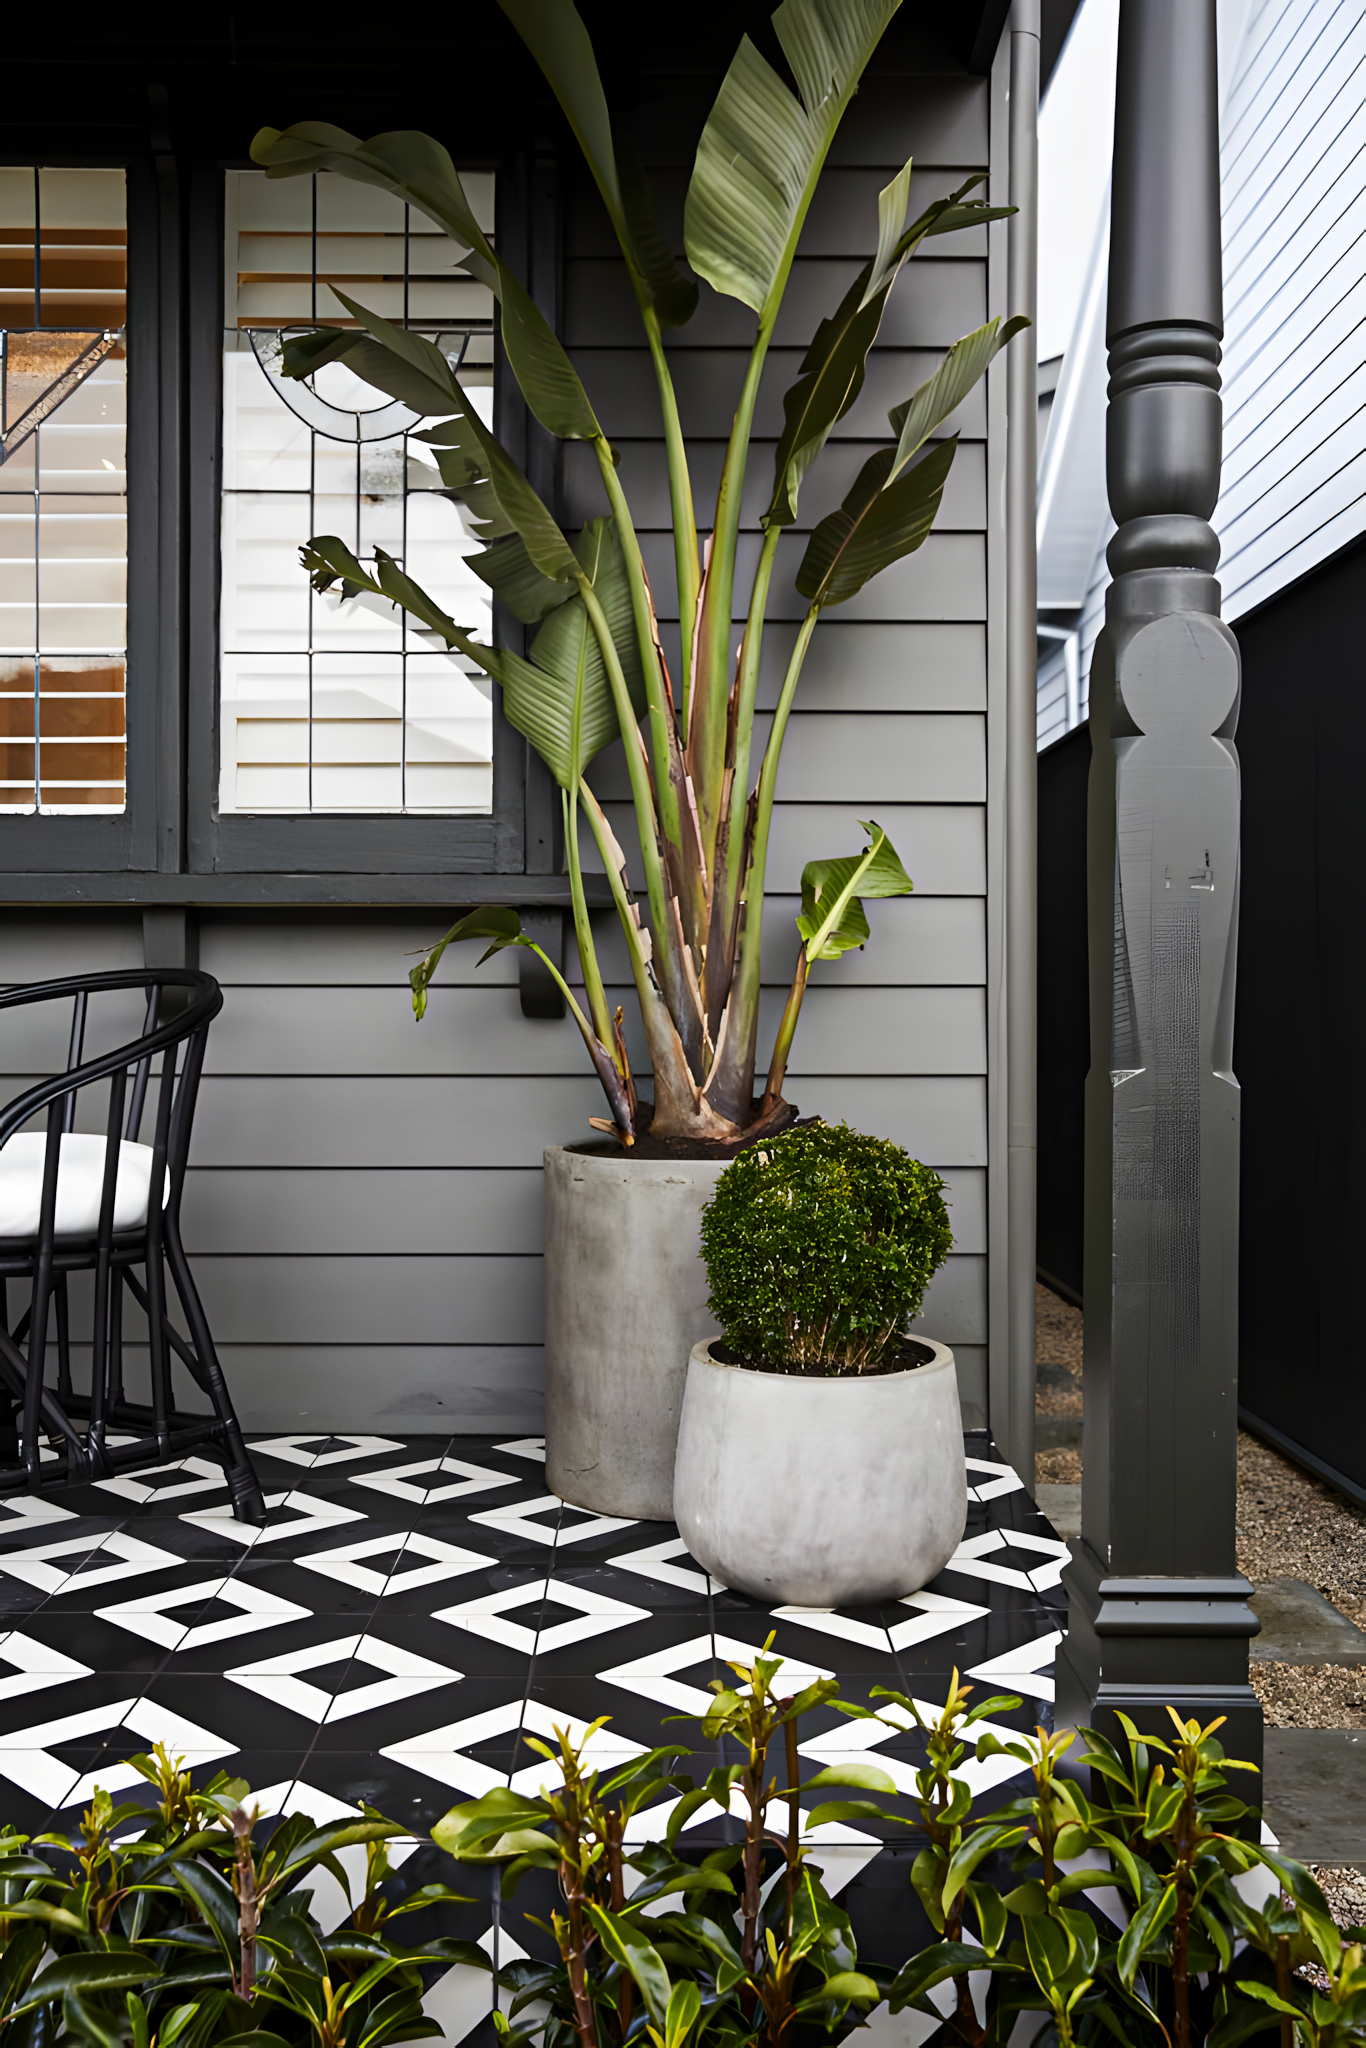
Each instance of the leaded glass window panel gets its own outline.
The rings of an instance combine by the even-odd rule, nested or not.
[[[363,559],[382,546],[453,616],[486,638],[491,626],[490,592],[463,563],[480,545],[439,477],[430,449],[413,435],[423,421],[337,363],[302,384],[282,378],[280,353],[290,333],[315,323],[357,325],[330,289],[334,282],[366,308],[430,336],[458,367],[464,387],[492,420],[492,307],[488,291],[463,273],[447,237],[392,196],[331,176],[274,181],[259,172],[227,174],[221,628],[220,812],[485,813],[492,808],[492,705],[488,680],[386,603],[311,593],[299,561],[299,547],[313,535],[336,534]],[[472,175],[465,186],[486,230],[492,227],[493,176]]]
[[[0,171],[0,812],[119,813],[125,805],[126,576],[127,538],[125,297],[127,235],[124,173],[120,170],[4,166]]]

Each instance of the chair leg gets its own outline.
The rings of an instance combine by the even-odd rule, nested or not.
[[[20,1403],[4,1385],[0,1383],[0,1466],[12,1467],[17,1465],[19,1457],[19,1423]],[[7,1280],[0,1275],[0,1326],[9,1334]]]
[[[266,1508],[261,1487],[243,1440],[240,1427],[204,1311],[174,1221],[168,1217],[164,1237],[166,1259],[189,1325],[195,1351],[202,1367],[202,1382],[223,1427],[222,1455],[236,1519],[261,1525],[266,1520]]]
[[[58,1357],[58,1397],[65,1405],[72,1395],[68,1279],[64,1273],[57,1276],[53,1291]]]

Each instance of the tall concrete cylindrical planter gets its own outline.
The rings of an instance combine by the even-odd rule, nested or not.
[[[920,1589],[942,1569],[962,1539],[968,1501],[954,1354],[945,1345],[925,1343],[926,1361],[913,1369],[883,1375],[822,1378],[747,1370],[718,1361],[707,1338],[692,1349],[680,1428],[674,1488],[675,1519],[690,1553],[717,1581],[762,1601],[825,1608],[894,1599]]]
[[[690,1349],[715,1323],[707,1309],[708,1281],[699,1248],[700,1214],[726,1162],[633,1160],[619,1151],[596,1153],[551,1146],[544,1152],[545,1188],[547,1482],[553,1491],[574,1505],[613,1515],[671,1521],[677,1431]]]

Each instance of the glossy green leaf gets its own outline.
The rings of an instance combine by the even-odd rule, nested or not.
[[[773,318],[814,186],[849,99],[897,4],[897,0],[785,0],[773,16],[773,25],[799,88],[799,101],[746,36],[742,40],[704,128],[685,205],[685,243],[691,267],[717,290],[752,307],[765,325]]]
[[[827,1786],[857,1788],[895,1795],[897,1788],[895,1781],[885,1770],[876,1765],[851,1761],[845,1764],[824,1768],[801,1784],[802,1794]]]
[[[234,1959],[239,1938],[239,1917],[237,1901],[228,1880],[217,1870],[197,1860],[176,1865],[174,1873],[176,1882],[198,1908],[229,1959]]]
[[[895,1979],[888,1994],[889,2009],[894,2014],[923,2001],[931,1989],[949,1979],[992,1966],[981,1947],[960,1942],[941,1941],[927,1946],[905,1964]]]
[[[1016,334],[1031,324],[1023,315],[1002,322],[998,317],[953,344],[936,373],[908,400],[893,409],[888,418],[899,440],[891,473],[897,475],[935,429],[964,401],[996,356]]]
[[[872,1979],[857,1971],[840,1971],[826,1978],[823,1985],[798,2001],[795,2010],[800,2014],[832,2002],[840,2003],[873,2004],[879,2001],[882,1995],[880,1988]]]
[[[989,1955],[995,1955],[1005,1938],[1008,1920],[1005,1904],[997,1887],[989,1882],[983,1883],[973,1882],[968,1885],[967,1890],[978,1924],[978,1929],[983,1946]]]
[[[161,1975],[153,1959],[130,1950],[103,1952],[76,1952],[61,1956],[33,1979],[23,2000],[12,2009],[15,2015],[55,1997],[64,1997],[72,1993],[95,1993],[133,1989]]]
[[[61,1931],[83,1935],[89,1932],[88,1922],[67,1909],[40,1898],[26,1898],[0,1906],[0,1912],[9,1921],[30,1919],[44,1922]]]
[[[666,1967],[658,1952],[638,1929],[622,1916],[615,1915],[589,1900],[584,1907],[606,1952],[628,1970],[641,1992],[651,2017],[657,2026],[665,2027],[672,1988]]]
[[[1176,1909],[1176,1896],[1174,1884],[1168,1883],[1154,1889],[1133,1915],[1120,1941],[1116,1959],[1120,1977],[1126,1988],[1131,1988],[1149,1945],[1154,1942],[1174,1916]]]
[[[1075,1952],[1075,1944],[1067,1928],[1048,1914],[1026,1916],[1021,1923],[1029,1966],[1037,1984],[1046,1996],[1056,1996],[1063,1987]]]
[[[895,451],[882,448],[863,467],[839,510],[825,517],[813,531],[795,582],[800,593],[822,609],[849,600],[877,573],[921,546],[931,530],[957,446],[956,437],[936,448],[903,477],[887,482]]]
[[[666,2011],[664,2048],[684,2048],[700,2015],[701,2007],[701,1993],[695,1981],[690,1978],[673,1986]]]
[[[830,1823],[844,1823],[872,1819],[896,1823],[901,1817],[886,1811],[869,1801],[850,1800],[825,1802],[811,1809],[805,1816],[805,1829],[814,1830]]]

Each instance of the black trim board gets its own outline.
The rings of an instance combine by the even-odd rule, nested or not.
[[[0,909],[75,906],[140,908],[148,906],[275,908],[294,907],[415,905],[460,908],[488,904],[569,909],[572,903],[568,875],[412,873],[259,873],[172,874],[122,873],[0,875]],[[583,880],[590,909],[610,909],[612,900],[607,878],[588,874]]]

